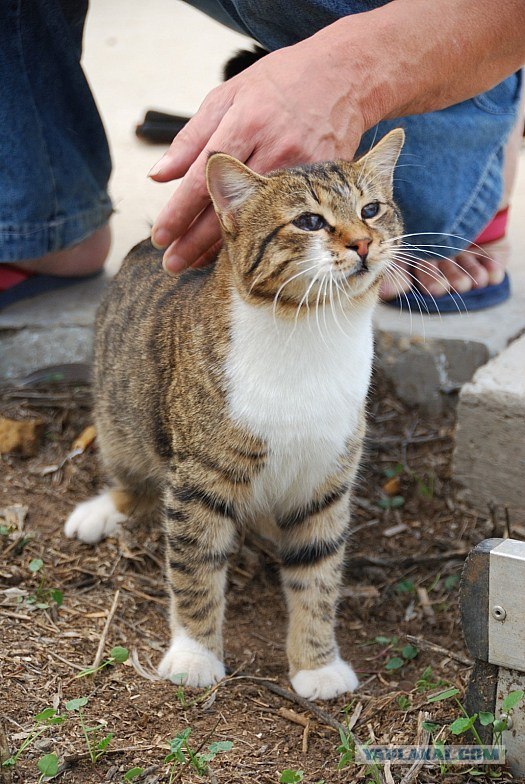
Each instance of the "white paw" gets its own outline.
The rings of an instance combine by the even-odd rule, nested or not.
[[[300,670],[291,680],[292,686],[299,695],[310,700],[319,699],[330,699],[346,692],[353,692],[358,686],[358,679],[352,667],[338,657],[333,663],[313,670]]]
[[[210,651],[196,641],[185,635],[181,635],[174,639],[170,647],[161,662],[158,669],[159,675],[163,678],[171,679],[175,683],[180,683],[192,687],[206,687],[214,684],[225,676],[224,664]]]
[[[71,514],[65,524],[64,529],[65,535],[70,538],[75,537],[86,543],[93,544],[108,536],[115,534],[118,529],[118,525],[126,519],[126,515],[117,511],[110,492],[106,492],[86,502],[79,504]]]

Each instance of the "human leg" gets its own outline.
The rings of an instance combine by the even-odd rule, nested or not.
[[[0,12],[0,102],[3,120],[0,130],[0,160],[2,171],[0,191],[0,261],[16,264],[21,269],[63,276],[79,276],[91,274],[101,267],[109,249],[109,230],[107,223],[112,207],[106,190],[111,166],[107,143],[101,121],[80,65],[82,29],[87,6],[86,0],[32,0],[22,3],[14,1],[1,4]]]

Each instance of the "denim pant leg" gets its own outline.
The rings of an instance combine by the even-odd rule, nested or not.
[[[80,64],[83,23],[87,8],[87,0],[1,0],[0,12],[0,261],[14,261],[40,257],[50,252],[76,244],[106,222],[113,209],[106,190],[111,168],[108,146],[100,118]]]
[[[406,132],[406,141],[395,177],[395,195],[403,213],[406,234],[429,233],[412,239],[413,243],[437,244],[463,248],[476,238],[493,217],[498,207],[503,188],[502,177],[505,144],[517,118],[521,81],[520,73],[513,75],[486,93],[443,110],[381,122],[363,136],[358,155],[368,151],[373,143],[394,127],[403,126]],[[367,11],[386,4],[387,0],[237,0],[205,0],[207,5],[214,3],[230,16],[235,24],[269,50],[291,45],[307,37],[344,16]],[[455,251],[453,247],[439,249],[439,253],[450,257]],[[203,0],[189,0],[198,7]]]

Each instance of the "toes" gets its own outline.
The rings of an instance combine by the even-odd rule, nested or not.
[[[69,538],[77,538],[85,543],[93,544],[108,536],[115,534],[120,523],[126,520],[126,516],[120,513],[116,508],[111,494],[108,492],[86,502],[79,504],[69,517],[64,526],[64,533]]]
[[[439,297],[449,292],[450,288],[450,284],[441,270],[438,262],[433,260],[418,260],[418,266],[413,268],[413,273],[417,279],[419,287],[423,294]]]
[[[459,253],[455,260],[458,266],[470,279],[471,284],[470,288],[483,288],[490,284],[489,275],[487,270],[481,262],[481,257],[469,252]]]
[[[382,281],[380,289],[380,296],[382,300],[387,301],[394,299],[411,288],[411,281],[410,277],[407,273],[407,265],[402,262],[396,262],[396,267],[391,266]]]
[[[480,265],[487,271],[489,285],[496,285],[502,282],[505,276],[506,268],[508,262],[509,248],[508,241],[504,239],[494,243],[487,244],[484,249],[488,255],[481,255],[477,257]]]
[[[171,680],[175,683],[195,687],[206,687],[214,684],[226,676],[224,666],[215,654],[196,641],[185,635],[182,635],[174,639],[170,647],[164,656],[157,671],[161,677]]]
[[[296,673],[291,679],[292,686],[299,695],[307,699],[331,699],[341,694],[354,691],[358,686],[358,678],[350,665],[339,658],[330,664],[323,667],[311,670],[302,670]]]
[[[448,281],[451,291],[457,293],[462,294],[468,292],[476,285],[476,281],[464,270],[463,265],[459,266],[459,256],[457,260],[448,260],[439,262],[439,269]]]

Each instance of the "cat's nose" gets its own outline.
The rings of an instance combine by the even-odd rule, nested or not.
[[[351,250],[355,251],[361,259],[363,261],[365,261],[368,255],[369,246],[372,240],[368,237],[353,241],[353,244],[346,246]]]

